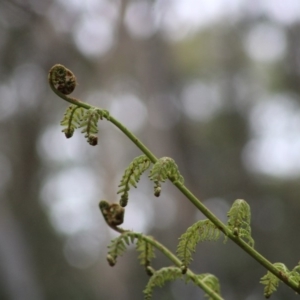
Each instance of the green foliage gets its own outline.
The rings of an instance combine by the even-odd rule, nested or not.
[[[298,283],[299,287],[300,285],[300,262],[298,262],[298,263],[289,274],[290,279]]]
[[[237,236],[247,241],[250,246],[254,248],[254,241],[252,237],[251,236],[251,226],[250,228],[251,214],[250,207],[246,201],[241,199],[237,199],[233,204],[227,215],[228,215],[228,228],[232,230]]]
[[[267,274],[262,277],[260,283],[261,283],[265,286],[264,291],[264,295],[266,298],[270,298],[273,293],[277,290],[280,280],[279,278],[269,271],[268,270]],[[282,263],[274,263],[274,265],[280,272],[282,277],[284,277],[288,278],[288,279],[298,283],[299,286],[300,284],[300,261],[293,269],[292,271],[289,271],[287,267]]]
[[[118,237],[112,240],[108,246],[109,251],[108,252],[107,259],[110,265],[112,266],[116,264],[117,257],[122,256],[125,252],[127,248],[127,246],[134,242],[135,238],[135,236],[133,236],[129,235],[125,232]]]
[[[154,273],[149,280],[147,285],[143,292],[144,292],[145,298],[143,299],[147,300],[150,300],[152,297],[153,289],[157,286],[162,287],[165,283],[167,281],[173,281],[179,278],[183,277],[181,269],[177,267],[172,266],[170,267],[166,267],[162,268],[159,270],[154,272]]]
[[[136,250],[140,253],[138,257],[140,264],[146,267],[149,266],[152,259],[155,258],[154,247],[149,243],[143,239],[141,238],[140,237],[137,241],[136,246]]]
[[[273,274],[269,271],[268,270],[267,274],[262,277],[260,283],[263,283],[261,284],[265,285],[264,291],[264,295],[266,298],[270,298],[271,295],[276,291],[280,281],[280,279]],[[289,272],[286,266],[282,263],[274,263],[274,266],[285,274],[288,274]]]
[[[149,159],[146,155],[142,155],[140,156],[135,158],[126,169],[119,185],[120,188],[117,193],[121,193],[120,205],[124,207],[127,205],[128,199],[128,193],[130,189],[131,185],[132,186],[136,188],[137,187],[137,183],[140,179],[141,175],[148,169],[151,163]]]
[[[213,275],[208,273],[203,273],[205,274],[200,274],[196,276],[206,285],[217,294],[221,296],[220,285],[219,281],[217,277]],[[213,298],[206,294],[205,293],[205,297],[209,299],[209,300],[213,300]]]
[[[97,145],[98,139],[96,135],[98,131],[98,121],[100,117],[99,110],[95,109],[88,109],[84,115],[83,115],[79,128],[82,128],[82,133],[85,133],[85,137],[86,137],[89,144],[95,146],[93,145]]]
[[[80,126],[82,117],[83,117],[85,110],[85,109],[75,105],[72,105],[68,107],[60,124],[63,126],[67,126],[61,131],[65,133],[66,138],[70,138],[72,137],[75,130],[77,128]]]
[[[154,249],[152,245],[146,240],[142,234],[135,233],[128,231],[127,232],[123,232],[120,236],[112,240],[108,247],[109,251],[108,252],[107,259],[110,265],[112,266],[116,265],[117,257],[122,256],[125,252],[128,246],[136,241],[136,250],[140,253],[138,258],[139,258],[140,263],[146,267],[150,265],[151,260],[155,257]]]
[[[90,145],[97,145],[98,139],[96,135],[95,135],[98,131],[97,124],[98,126],[98,119],[109,118],[109,115],[107,111],[99,109],[88,109],[88,110],[76,105],[70,105],[67,109],[61,122],[61,126],[67,126],[62,130],[67,138],[71,138],[76,128],[82,128],[82,133],[84,133],[87,140]]]
[[[153,181],[155,185],[154,188],[154,195],[158,197],[160,195],[161,187],[161,183],[167,181],[165,180],[170,179],[172,182],[177,183],[184,184],[184,179],[180,173],[177,165],[174,160],[168,157],[163,157],[158,160],[153,166],[150,172],[149,178]]]
[[[220,231],[210,220],[206,219],[207,220],[201,220],[189,227],[185,233],[181,235],[177,249],[178,256],[182,261],[183,265],[187,267],[192,260],[192,254],[196,251],[196,247],[199,242],[217,240],[220,236]]]
[[[74,74],[62,65],[56,65],[49,71],[49,80],[51,88],[59,97],[73,104],[67,110],[60,124],[66,127],[62,130],[68,139],[72,136],[76,128],[80,128],[91,145],[97,145],[98,120],[105,118],[113,123],[124,133],[146,154],[135,158],[126,170],[122,178],[119,191],[121,195],[120,205],[102,200],[99,206],[105,220],[110,227],[122,234],[117,238],[113,239],[108,247],[109,248],[107,259],[111,266],[115,265],[118,257],[122,255],[130,244],[136,242],[136,249],[139,253],[139,261],[144,266],[151,277],[144,291],[145,299],[151,299],[154,286],[163,286],[165,282],[185,276],[186,282],[191,281],[205,290],[209,299],[219,299],[220,287],[218,279],[210,274],[204,274],[196,275],[187,268],[191,261],[197,245],[200,241],[217,240],[220,236],[220,229],[243,249],[265,267],[275,273],[275,275],[269,271],[261,279],[261,283],[265,285],[264,294],[268,299],[277,288],[281,280],[296,291],[300,292],[300,263],[290,272],[283,263],[277,263],[273,265],[253,249],[254,245],[250,227],[251,215],[250,208],[246,201],[239,199],[234,202],[228,213],[228,222],[227,227],[217,218],[183,185],[184,181],[174,160],[168,157],[160,158],[152,167],[149,177],[154,183],[154,195],[159,197],[161,190],[161,184],[169,178],[197,208],[209,218],[209,220],[201,220],[193,225],[181,236],[177,249],[177,253],[182,263],[166,248],[153,239],[133,232],[127,231],[118,226],[123,223],[126,203],[128,202],[128,193],[131,186],[136,187],[142,173],[149,168],[151,161],[156,161],[156,157],[125,127],[119,122],[109,115],[108,111],[94,107],[77,99],[67,96],[76,88],[76,79]],[[151,260],[155,257],[154,247],[160,250],[179,267],[168,267],[155,271],[150,265]],[[249,244],[241,243],[241,239]],[[274,267],[279,271],[274,272]]]

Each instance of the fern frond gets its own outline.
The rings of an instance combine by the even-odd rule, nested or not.
[[[182,272],[180,268],[176,267],[164,267],[159,270],[154,272],[154,273],[149,280],[147,285],[143,292],[144,292],[145,298],[143,299],[148,300],[152,299],[153,289],[157,286],[162,287],[165,283],[167,281],[173,281],[179,278],[182,278]]]
[[[127,248],[127,246],[134,242],[134,241],[137,237],[137,236],[129,232],[124,232],[118,237],[112,240],[108,246],[109,251],[108,252],[107,259],[110,265],[112,266],[116,265],[117,257],[122,256],[125,252]]]
[[[136,246],[136,250],[140,253],[138,257],[140,264],[146,267],[149,266],[152,259],[155,258],[154,247],[149,243],[143,239],[141,238],[140,237],[137,241]]]
[[[66,138],[70,138],[72,137],[75,130],[75,129],[79,127],[81,122],[82,116],[84,115],[85,109],[75,105],[70,105],[65,112],[64,116],[60,124],[66,127],[61,131],[65,133]]]
[[[126,169],[119,185],[120,189],[117,193],[121,193],[120,205],[124,207],[127,205],[128,199],[128,193],[130,189],[131,185],[132,186],[136,188],[141,176],[149,167],[151,163],[149,159],[146,155],[142,155],[140,156],[135,158]]]
[[[86,137],[89,144],[93,146],[97,145],[98,139],[96,135],[98,131],[98,121],[101,116],[99,114],[99,109],[88,109],[90,110],[86,110],[85,114],[82,117],[81,124],[80,122],[79,128],[82,128],[82,133],[85,133],[85,137]]]
[[[220,285],[219,281],[217,277],[213,275],[208,273],[203,273],[205,274],[200,274],[196,276],[206,285],[217,294],[221,296]],[[209,299],[210,300],[214,300],[209,295],[205,294],[205,297]]]
[[[192,255],[195,251],[196,247],[199,242],[217,240],[220,236],[220,231],[210,220],[206,219],[207,220],[201,220],[189,227],[185,233],[181,235],[179,239],[179,243],[177,247],[177,252],[178,256],[182,261],[183,265],[187,267],[192,260]]]
[[[290,273],[290,277],[293,281],[297,282],[300,287],[300,261],[293,269]]]
[[[123,232],[120,236],[112,240],[108,247],[109,251],[108,252],[107,259],[110,265],[113,266],[115,265],[118,257],[123,255],[127,248],[127,246],[136,242],[136,250],[140,253],[138,257],[141,265],[145,266],[146,270],[149,265],[152,259],[155,258],[154,247],[146,240],[142,234],[134,233],[136,232],[126,231],[128,232]]]
[[[276,291],[280,281],[280,279],[270,272],[268,270],[267,274],[262,277],[260,281],[263,285],[265,285],[264,291],[264,295],[266,298],[270,298],[271,295]],[[289,272],[289,271],[286,266],[282,263],[274,263],[274,266],[279,270],[285,274],[288,274]]]
[[[232,230],[236,235],[245,240],[246,240],[251,247],[254,247],[254,241],[252,237],[251,236],[251,226],[250,228],[251,214],[250,207],[246,201],[241,199],[236,199],[238,200],[235,200],[232,206],[227,215],[228,217],[228,228]]]
[[[165,182],[167,178],[171,180],[175,183],[179,182],[178,183],[182,184],[184,183],[184,179],[182,175],[180,173],[177,165],[174,160],[168,157],[163,157],[158,160],[153,166],[150,172],[149,178],[153,181],[155,185],[154,188],[154,195],[158,197],[160,194],[161,188],[161,184],[159,183]]]

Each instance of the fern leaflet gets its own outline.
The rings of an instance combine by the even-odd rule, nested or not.
[[[153,246],[142,238],[139,238],[136,244],[136,250],[140,253],[138,257],[140,264],[146,267],[150,265],[151,259],[155,258],[155,255]]]
[[[125,252],[128,246],[136,241],[136,250],[140,253],[138,258],[141,264],[147,268],[150,264],[151,260],[155,257],[154,249],[152,245],[146,240],[142,234],[140,234],[128,231],[123,233],[118,237],[112,240],[108,247],[109,251],[108,252],[107,259],[110,265],[113,266],[116,264],[117,257],[122,256]]]
[[[180,173],[177,165],[174,160],[168,157],[163,157],[158,160],[153,166],[150,172],[149,178],[154,182],[154,195],[158,197],[160,195],[161,187],[161,183],[166,181],[166,179],[170,179],[172,182],[177,183],[183,184],[184,183],[184,179],[182,175]]]
[[[98,121],[101,116],[99,113],[99,109],[90,109],[85,111],[87,112],[83,115],[79,128],[82,128],[82,133],[85,133],[85,137],[86,137],[89,144],[93,146],[97,145],[98,141],[98,139],[96,135],[98,131]]]
[[[293,269],[290,273],[290,277],[293,281],[297,282],[300,287],[300,261]]]
[[[204,241],[208,241],[217,240],[220,236],[220,231],[210,220],[206,219],[207,220],[201,220],[189,227],[185,233],[181,235],[179,239],[179,243],[177,247],[177,252],[178,256],[182,261],[183,265],[187,267],[192,260],[192,255],[195,251],[198,243]]]
[[[63,126],[67,126],[61,131],[65,133],[66,138],[70,138],[72,137],[75,130],[75,129],[79,127],[81,122],[82,116],[84,115],[85,111],[85,109],[75,105],[72,105],[68,107],[60,124]]]
[[[264,295],[266,298],[270,298],[271,295],[276,291],[280,281],[280,279],[270,272],[268,270],[267,274],[262,277],[260,283],[263,283],[261,284],[265,285],[264,291]],[[282,263],[274,263],[274,266],[285,274],[287,275],[289,272],[289,271],[286,266]]]
[[[219,281],[217,277],[213,275],[208,273],[203,273],[205,274],[200,274],[196,276],[206,285],[217,294],[221,296],[220,285]],[[209,295],[205,294],[205,297],[209,299],[210,300],[214,300]]]
[[[120,189],[117,193],[121,193],[120,205],[124,207],[127,205],[128,201],[128,193],[130,189],[131,185],[132,186],[136,188],[141,176],[149,167],[151,163],[147,156],[146,155],[142,155],[140,156],[135,158],[126,169],[119,185]]]
[[[232,206],[227,215],[228,217],[228,228],[232,230],[233,232],[237,234],[237,236],[247,241],[250,246],[254,248],[254,241],[252,237],[251,236],[251,226],[250,228],[251,214],[250,207],[246,201],[241,199],[236,199],[238,200],[235,200]]]
[[[150,300],[152,297],[154,287],[158,286],[161,287],[165,284],[166,281],[172,281],[183,277],[182,272],[180,268],[176,267],[164,267],[159,270],[154,272],[154,273],[149,280],[147,285],[143,292],[144,292],[145,298],[143,299],[148,300]]]
[[[125,253],[126,249],[129,244],[134,242],[135,237],[128,236],[127,233],[123,233],[118,237],[112,240],[110,244],[108,246],[109,251],[108,252],[107,259],[110,265],[112,266],[116,264],[116,261],[117,257],[121,256]]]

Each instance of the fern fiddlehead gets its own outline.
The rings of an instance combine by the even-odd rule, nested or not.
[[[50,81],[53,85],[56,90],[65,95],[67,95],[71,94],[74,90],[77,84],[75,75],[68,69],[62,65],[58,64],[51,68],[49,75],[49,79]]]
[[[62,130],[67,138],[71,138],[76,128],[82,128],[82,133],[84,133],[88,143],[93,146],[97,145],[98,141],[98,137],[96,135],[98,131],[97,124],[98,126],[98,120],[105,118],[109,120],[109,115],[108,111],[97,108],[92,107],[89,105],[82,102],[75,98],[69,97],[68,95],[73,92],[77,84],[75,75],[68,69],[62,65],[57,64],[50,69],[48,78],[49,80],[50,86],[55,93],[65,100],[73,104],[67,109],[61,122],[61,126],[67,126]]]
[[[113,203],[111,204],[104,200],[100,201],[99,206],[101,212],[107,224],[113,229],[121,233],[122,233],[126,230],[122,230],[124,229],[117,227],[122,224],[124,220],[124,216],[125,212],[124,208],[119,205],[120,204]]]

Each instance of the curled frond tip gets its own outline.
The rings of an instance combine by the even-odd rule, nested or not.
[[[56,64],[50,69],[49,74],[49,81],[52,86],[58,91],[65,95],[68,95],[72,93],[77,85],[76,78],[72,71],[71,71],[64,66],[60,64]]]

